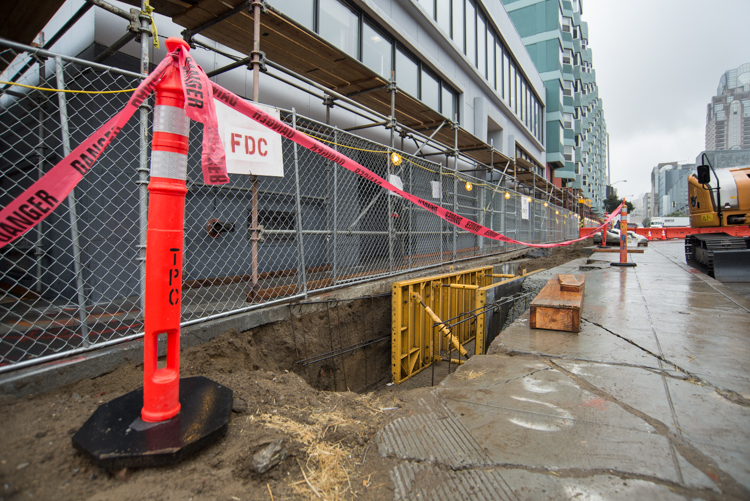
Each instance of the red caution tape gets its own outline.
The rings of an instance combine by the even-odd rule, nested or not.
[[[186,92],[189,85],[193,101],[186,103],[186,112],[189,117],[208,125],[204,128],[204,143],[202,163],[205,184],[223,184],[229,182],[225,165],[223,148],[219,140],[211,89],[208,79],[186,51],[179,50],[168,55],[140,84],[124,108],[26,190],[17,198],[0,211],[0,248],[15,240],[46,218],[53,210],[59,206],[81,180],[154,89],[168,67],[179,62]],[[199,108],[198,92],[202,92],[203,106]]]
[[[202,163],[205,184],[224,184],[230,182],[226,171],[225,154],[219,138],[213,98],[218,99],[239,112],[300,145],[384,188],[401,196],[454,225],[485,238],[532,247],[552,247],[569,245],[589,237],[588,235],[574,240],[551,244],[534,244],[511,239],[460,215],[403,191],[363,166],[314,139],[268,115],[233,93],[210,81],[188,52],[180,48],[170,53],[140,85],[124,109],[104,125],[15,200],[0,212],[0,248],[18,238],[49,215],[74,188],[142,103],[153,91],[155,85],[169,65],[177,64],[181,72],[185,97],[185,111],[189,118],[204,123]],[[602,229],[620,213],[618,207],[596,231]]]
[[[589,235],[573,240],[551,244],[537,244],[522,242],[509,238],[460,215],[401,190],[373,172],[361,165],[311,137],[299,132],[273,117],[263,112],[253,105],[211,81],[214,91],[214,97],[239,112],[294,142],[319,155],[340,165],[350,171],[422,207],[452,224],[480,236],[509,243],[525,245],[531,247],[541,247],[545,248],[568,245],[591,237]],[[598,229],[602,228],[619,214],[619,207]]]

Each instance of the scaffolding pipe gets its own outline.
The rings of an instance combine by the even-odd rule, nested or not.
[[[89,3],[95,5],[116,15],[131,22],[137,20],[137,16],[133,16],[131,13],[124,10],[103,0],[85,0]]]
[[[48,49],[53,47],[55,43],[73,27],[76,23],[93,5],[89,3],[84,3],[79,9],[55,34],[50,40],[43,44],[42,49]],[[16,82],[27,70],[33,66],[35,60],[33,58],[25,64],[23,68],[14,75],[9,81],[12,82]],[[11,86],[7,84],[3,87],[3,91]]]
[[[68,196],[69,210],[69,216],[71,227],[71,236],[72,242],[78,306],[78,312],[81,325],[81,332],[84,347],[89,347],[87,318],[81,260],[81,253],[78,228],[75,192],[75,187]],[[64,90],[65,84],[62,61],[61,57],[55,57],[57,88],[61,90],[57,93],[58,97],[63,151],[65,158],[71,153],[66,96]]]
[[[100,70],[106,72],[113,73],[134,78],[143,79],[142,75],[137,73],[108,66],[79,58],[68,56],[16,42],[0,37],[0,44],[17,51],[27,52],[31,54],[35,54],[42,57],[53,58],[60,57],[62,60]]]
[[[139,108],[139,138],[140,146],[137,185],[138,183],[139,223],[138,257],[140,278],[139,282],[140,290],[140,301],[141,311],[145,311],[146,263],[147,230],[148,222],[148,186],[150,169],[149,162],[149,150],[148,123],[150,107],[146,98]],[[140,20],[141,40],[140,68],[143,76],[147,76],[149,72],[149,40],[146,34],[149,30],[150,17],[142,16]]]
[[[298,280],[302,283],[297,283],[302,291],[304,296],[307,297],[307,281],[302,229],[301,206],[301,199],[299,169],[298,146],[295,142],[293,146],[294,158],[295,192],[296,222],[296,233],[299,267]],[[296,116],[296,109],[292,108],[292,127],[297,130]]]
[[[252,288],[251,292],[255,294],[259,288],[258,279],[259,275],[258,270],[259,263],[258,248],[258,176],[253,176],[252,183],[252,207],[251,211],[252,225],[251,251],[252,267]],[[253,69],[253,102],[258,104],[259,98],[260,48],[260,16],[262,0],[252,0],[254,22],[253,41],[253,49],[251,53]],[[235,13],[241,11],[248,5],[248,0],[234,9]],[[219,18],[211,21],[219,22]]]
[[[44,176],[45,150],[45,137],[44,116],[43,103],[47,100],[41,91],[37,93],[38,101],[38,141],[37,152],[37,168],[38,180]],[[36,239],[34,246],[34,253],[36,264],[36,278],[35,289],[37,293],[41,295],[43,288],[43,274],[42,259],[44,255],[44,221],[40,221],[37,228]],[[37,57],[40,87],[42,86],[45,79],[45,60]]]

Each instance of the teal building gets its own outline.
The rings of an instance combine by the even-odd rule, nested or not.
[[[555,184],[561,187],[580,188],[591,201],[592,209],[601,212],[608,182],[608,135],[592,62],[592,52],[588,42],[588,24],[582,20],[582,0],[502,0],[505,7],[544,82],[546,95],[546,160],[548,168],[553,172]]]

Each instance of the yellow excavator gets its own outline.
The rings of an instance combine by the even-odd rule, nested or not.
[[[691,228],[715,228],[715,232],[690,235],[685,240],[686,262],[696,261],[706,268],[710,275],[723,282],[750,282],[750,237],[729,235],[726,229],[732,227],[750,227],[750,167],[727,168],[714,170],[704,153],[704,164],[697,167],[697,175],[691,174],[688,179],[688,191]]]

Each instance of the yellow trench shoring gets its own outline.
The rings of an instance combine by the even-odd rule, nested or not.
[[[474,354],[483,354],[485,350],[484,343],[485,315],[478,315],[475,321],[471,320],[457,324],[451,329],[444,324],[448,319],[461,320],[470,318],[475,310],[486,306],[486,294],[488,290],[518,278],[514,275],[493,274],[492,266],[398,282],[392,286],[392,382],[400,383],[436,362],[441,361],[440,352],[451,348],[459,351],[461,355],[467,356],[464,346],[475,339]],[[495,283],[495,279],[511,279]],[[463,360],[455,360],[451,363],[463,363]]]

